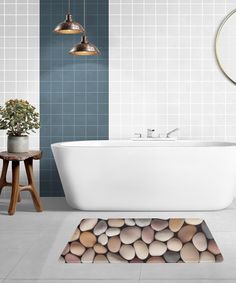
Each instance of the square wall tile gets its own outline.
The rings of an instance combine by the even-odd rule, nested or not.
[[[40,75],[41,79],[40,84],[40,107],[42,118],[42,126],[40,140],[41,147],[44,149],[44,162],[43,159],[40,168],[42,172],[40,182],[40,191],[42,196],[62,196],[64,195],[51,150],[50,145],[55,142],[94,139],[108,139],[108,133],[108,52],[108,0],[86,0],[86,17],[88,25],[86,29],[90,39],[101,51],[101,56],[92,58],[88,57],[71,56],[67,53],[73,45],[79,40],[79,36],[63,36],[55,35],[52,31],[58,23],[62,21],[66,8],[66,2],[62,0],[57,1],[57,5],[52,1],[41,1],[40,10],[40,18],[41,22],[40,33],[40,58],[41,68]],[[72,4],[72,11],[79,11],[78,17],[83,24],[83,2],[75,0]],[[37,7],[32,4],[31,11],[37,14]],[[98,41],[102,37],[102,42]]]

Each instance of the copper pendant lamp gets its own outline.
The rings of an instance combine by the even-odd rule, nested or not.
[[[81,38],[81,42],[73,47],[70,51],[69,53],[72,55],[81,56],[86,56],[99,55],[100,53],[100,52],[97,47],[89,42],[85,33]]]
[[[93,56],[100,55],[100,52],[98,48],[93,44],[89,42],[85,31],[81,38],[81,42],[77,44],[71,49],[69,53],[72,55],[79,56]],[[86,25],[86,13],[85,0],[84,1],[84,28]]]
[[[71,13],[71,4],[70,0],[68,0],[68,12],[66,16],[66,20],[58,25],[56,27],[54,30],[55,33],[62,34],[79,34],[84,32],[84,28],[83,27],[80,23],[76,22],[73,21]]]

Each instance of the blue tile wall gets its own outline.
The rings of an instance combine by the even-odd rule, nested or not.
[[[81,57],[69,55],[68,52],[72,46],[80,41],[80,35],[58,35],[52,32],[56,25],[64,20],[67,9],[67,0],[40,0],[40,17],[40,95],[41,123],[40,142],[44,155],[40,165],[40,190],[41,196],[63,196],[64,194],[50,147],[52,143],[64,141],[108,139],[108,26],[108,13],[109,7],[108,0],[86,0],[86,28],[89,39],[92,42],[101,50],[101,56]],[[83,1],[72,0],[72,13],[74,20],[78,21],[83,25]]]

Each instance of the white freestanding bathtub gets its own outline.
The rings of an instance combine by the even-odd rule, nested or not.
[[[89,141],[65,142],[51,145],[68,204],[74,208],[82,210],[121,210],[125,211],[180,210],[216,210],[226,208],[233,201],[236,184],[236,143],[224,142],[187,141],[145,141],[108,140],[104,141]]]

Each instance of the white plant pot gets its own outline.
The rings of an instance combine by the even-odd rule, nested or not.
[[[21,153],[28,152],[29,150],[29,137],[27,136],[8,136],[7,148],[8,152],[13,153]]]

